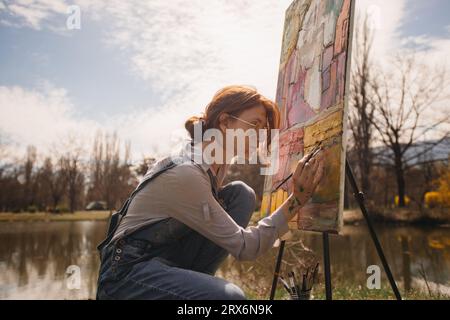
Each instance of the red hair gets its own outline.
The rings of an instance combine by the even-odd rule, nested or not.
[[[279,129],[280,125],[280,113],[276,103],[266,98],[256,91],[258,90],[251,87],[239,85],[232,85],[223,88],[216,93],[211,101],[207,106],[201,116],[191,116],[185,123],[185,127],[193,140],[194,134],[194,125],[200,121],[203,121],[203,132],[211,128],[219,129],[219,119],[222,114],[225,113],[238,117],[244,110],[260,105],[264,107],[266,111],[269,128],[268,137],[268,148],[270,145],[270,129]]]

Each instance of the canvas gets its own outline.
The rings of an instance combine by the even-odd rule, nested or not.
[[[345,168],[345,154],[346,112],[348,85],[353,4],[351,0],[297,0],[290,5],[286,13],[279,72],[276,96],[276,100],[282,116],[282,121],[279,139],[279,169],[275,174],[266,177],[261,208],[262,217],[270,214],[283,203],[292,189],[291,179],[274,192],[274,188],[293,171],[299,159],[320,143],[325,155],[325,170],[324,177],[309,202],[303,207],[298,215],[289,223],[291,228],[315,231],[338,233],[342,225],[343,199]]]

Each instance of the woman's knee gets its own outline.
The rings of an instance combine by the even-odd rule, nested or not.
[[[233,195],[232,200],[238,202],[240,205],[245,204],[250,208],[254,208],[256,205],[256,195],[254,190],[248,185],[244,182],[239,180],[235,181],[232,181],[227,187],[229,186],[232,190]]]
[[[225,186],[221,191],[221,194],[219,194],[225,201],[227,207],[227,211],[240,226],[245,227],[247,226],[256,207],[256,195],[253,189],[245,183],[241,181],[233,181]]]
[[[242,289],[238,286],[232,283],[226,283],[226,284],[222,286],[213,293],[211,298],[214,300],[246,300],[245,294]]]

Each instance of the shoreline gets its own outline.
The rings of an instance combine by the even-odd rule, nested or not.
[[[46,222],[59,221],[107,221],[111,215],[110,211],[77,211],[73,213],[54,213],[40,212],[32,213],[26,212],[22,213],[2,212],[0,214],[0,222],[27,222],[42,221]]]
[[[74,213],[58,213],[38,212],[34,213],[26,212],[19,213],[7,212],[0,212],[0,222],[25,222],[42,221],[46,222],[59,221],[108,221],[112,212],[108,211],[77,211]],[[450,217],[443,218],[442,216],[420,214],[417,212],[406,210],[391,209],[383,212],[370,212],[371,218],[375,224],[398,225],[418,225],[439,226],[450,227]],[[344,225],[355,225],[364,224],[365,220],[359,209],[344,210],[343,217]],[[260,213],[256,211],[253,216],[252,221],[257,221]]]
[[[410,225],[433,226],[450,227],[450,214],[447,212],[428,210],[420,212],[419,210],[401,209],[395,209],[369,210],[369,214],[372,221],[377,224],[394,225]],[[357,225],[366,223],[364,218],[359,209],[344,210],[343,221],[344,219],[344,225]]]

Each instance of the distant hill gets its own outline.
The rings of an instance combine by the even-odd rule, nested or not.
[[[405,158],[409,166],[412,166],[428,162],[434,162],[441,161],[446,162],[449,160],[450,152],[450,138],[447,138],[441,141],[433,140],[425,141],[413,144],[405,153]],[[376,147],[371,149],[375,156],[375,164],[384,166],[392,164],[393,154],[391,150],[385,147]],[[352,153],[351,149],[349,152]]]

